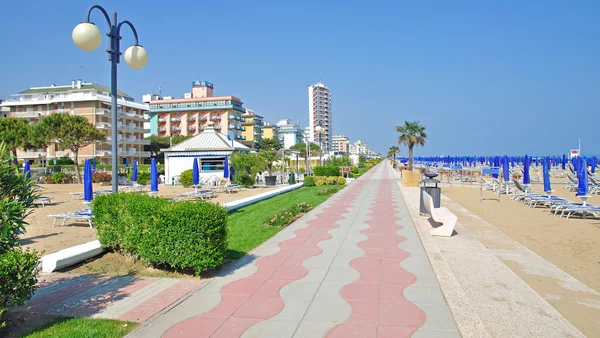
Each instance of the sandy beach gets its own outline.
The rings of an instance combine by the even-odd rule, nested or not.
[[[512,238],[573,276],[596,291],[600,291],[600,219],[587,219],[575,218],[566,219],[550,214],[547,208],[532,209],[520,202],[511,200],[505,195],[501,195],[501,201],[487,200],[480,202],[480,192],[477,185],[467,186],[459,186],[455,184],[451,187],[445,185],[442,189],[442,193],[446,196],[499,229]],[[570,192],[564,188],[564,184],[555,184],[553,195],[563,197],[573,201],[579,201],[574,192]],[[589,204],[600,205],[600,196],[592,195],[588,201]],[[543,189],[542,184],[532,184],[533,190],[541,193]],[[496,198],[491,191],[484,191],[484,198]],[[470,230],[468,224],[464,224],[466,228]]]
[[[56,252],[62,249],[97,239],[95,230],[90,228],[87,223],[68,220],[65,226],[60,225],[62,221],[58,221],[56,226],[52,227],[53,219],[47,215],[75,212],[87,207],[81,199],[71,199],[70,192],[83,192],[83,186],[76,184],[41,184],[42,196],[52,197],[52,204],[47,204],[43,208],[40,204],[25,220],[30,224],[26,226],[26,232],[21,238],[21,244],[27,248],[32,248],[47,254]],[[222,204],[268,191],[273,188],[258,188],[248,189],[244,188],[234,193],[217,192],[216,197],[210,201]],[[164,186],[160,186],[158,196],[170,198],[187,191],[191,191],[191,188]],[[110,186],[103,186],[99,184],[94,184],[94,191],[110,189]]]

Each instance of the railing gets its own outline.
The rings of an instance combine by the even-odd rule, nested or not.
[[[241,130],[241,126],[235,125],[235,129],[237,130]]]
[[[42,116],[40,112],[28,111],[26,112],[16,112],[15,115],[18,118],[30,118]]]
[[[97,128],[104,129],[109,129],[111,128],[111,124],[110,123],[98,122],[97,121],[96,126]]]
[[[188,128],[188,130],[192,131],[196,130],[196,127],[194,126],[188,126],[187,130]]]
[[[196,121],[196,118],[194,117],[189,117],[188,116],[187,121],[192,122]]]
[[[19,151],[18,153],[18,157],[25,158],[37,158],[41,156],[43,156],[47,153],[44,151]]]
[[[242,134],[241,138],[242,140],[246,140],[246,136],[243,136]]]
[[[158,118],[158,122],[166,122],[166,119],[164,118]]]
[[[236,115],[235,118],[235,120],[240,121],[241,119],[242,118]]]
[[[245,131],[246,131],[246,127],[242,126],[240,130]]]
[[[166,132],[167,129],[163,127],[157,129],[159,130],[157,131],[162,132]]]
[[[207,117],[205,116],[203,116],[198,119],[201,121],[207,121]]]
[[[181,120],[181,118],[177,117],[171,117],[170,120],[172,122],[180,122]]]
[[[108,115],[112,112],[108,109],[104,108],[97,108],[95,111],[97,115]]]
[[[228,129],[235,129],[235,125],[229,124],[228,127]]]
[[[215,121],[213,120],[221,120],[221,117],[219,116],[212,116],[211,119],[211,120]]]
[[[246,122],[246,119],[242,117],[240,119],[241,122]]]
[[[179,127],[171,127],[170,130],[173,131],[179,131],[182,129]]]
[[[235,115],[231,114],[227,116],[229,117],[227,118],[231,119],[235,119]]]

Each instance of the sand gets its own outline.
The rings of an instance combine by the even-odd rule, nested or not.
[[[52,227],[53,219],[47,215],[74,212],[87,207],[80,198],[71,200],[70,192],[78,192],[83,190],[82,185],[74,184],[41,184],[43,196],[51,197],[53,203],[44,207],[40,205],[25,220],[30,224],[26,226],[26,232],[21,238],[21,244],[27,248],[32,248],[45,254],[53,253],[65,248],[84,243],[97,239],[95,230],[90,228],[88,224],[72,220],[68,220],[65,226],[60,225],[62,221],[58,220],[56,227]],[[274,188],[259,188],[249,189],[243,188],[241,191],[229,194],[224,192],[217,192],[216,197],[210,201],[222,204],[262,193]],[[159,191],[159,197],[174,197],[180,193],[193,190],[189,188],[180,187],[160,186]],[[93,189],[96,191],[110,189],[110,186],[102,186],[95,183]]]
[[[479,198],[480,190],[474,187],[443,187],[442,193],[488,222],[512,238],[598,292],[600,292],[600,219],[560,218],[549,213],[548,208],[529,209],[523,202],[512,201],[505,195],[501,195],[501,201],[486,200],[480,203]],[[578,201],[574,193],[564,189],[564,185],[555,185],[553,195],[563,197],[574,201]],[[596,205],[600,205],[600,196],[594,195],[587,202]],[[533,184],[533,189],[539,193],[544,189],[541,184]],[[496,198],[493,193],[486,191],[483,198]]]

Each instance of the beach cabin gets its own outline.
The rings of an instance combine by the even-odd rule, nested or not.
[[[213,125],[207,125],[203,132],[187,140],[173,146],[167,149],[162,149],[165,155],[165,185],[172,185],[177,184],[178,176],[185,170],[192,169],[194,159],[198,160],[201,179],[213,176],[222,178],[223,176],[225,157],[230,155],[235,152],[250,152],[252,149],[234,140],[231,140],[225,135],[216,130]]]

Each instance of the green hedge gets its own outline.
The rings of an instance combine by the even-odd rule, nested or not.
[[[150,173],[146,170],[142,171],[138,170],[137,183],[141,185],[146,185],[150,180]],[[128,175],[128,178],[131,180],[133,176],[133,171],[130,171]]]
[[[308,187],[315,186],[315,178],[312,176],[305,176],[303,181],[303,185],[304,187]]]
[[[315,166],[313,170],[315,176],[340,176],[340,168],[337,166]]]
[[[178,271],[191,270],[197,274],[216,268],[222,265],[227,249],[227,209],[216,204],[205,202],[173,202],[165,199],[136,194],[119,193],[99,196],[94,199],[93,206],[94,221],[100,242],[108,248],[129,253],[152,265],[169,267]]]
[[[182,172],[179,177],[179,183],[185,187],[189,187],[193,185],[193,173],[192,169],[189,169]]]
[[[26,300],[30,299],[37,288],[37,283],[38,267],[40,256],[36,251],[24,250],[20,248],[15,248],[0,254],[0,317],[2,317],[3,312],[9,308],[23,305]],[[0,329],[4,324],[1,318],[0,318]]]

